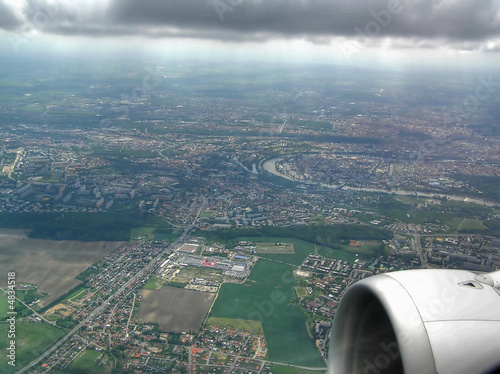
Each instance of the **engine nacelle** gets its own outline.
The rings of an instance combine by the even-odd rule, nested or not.
[[[472,272],[459,270],[410,270],[378,275],[361,280],[350,287],[341,300],[335,318],[330,341],[328,374],[426,374],[430,373],[455,374],[500,373],[500,289],[496,288],[499,272],[481,277]]]

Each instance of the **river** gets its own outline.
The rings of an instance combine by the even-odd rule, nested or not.
[[[384,189],[373,188],[351,187],[343,186],[343,187],[321,183],[320,185],[327,188],[347,190],[353,191],[372,192],[391,194],[402,195],[406,196],[411,195],[415,196],[416,194],[420,197],[427,197],[432,198],[437,196],[446,198],[453,201],[458,201],[478,204],[479,205],[485,205],[491,207],[496,206],[500,206],[500,203],[476,197],[462,196],[454,194],[437,193],[400,189],[388,191]],[[298,181],[285,174],[279,172],[276,168],[276,163],[283,160],[281,156],[264,161],[263,166],[264,169],[272,174],[289,180]],[[309,181],[302,181],[308,183],[318,184],[317,182]]]

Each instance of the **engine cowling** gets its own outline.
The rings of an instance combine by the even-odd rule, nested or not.
[[[349,288],[339,304],[331,334],[329,356],[328,374],[426,374],[430,373],[455,374],[500,373],[500,290],[497,286],[500,272],[491,273],[481,277],[472,272],[459,270],[410,270],[378,275],[361,280]]]

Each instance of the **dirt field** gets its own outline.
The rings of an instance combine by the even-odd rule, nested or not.
[[[39,306],[46,305],[82,282],[74,278],[106,254],[125,243],[123,242],[89,242],[67,241],[57,241],[27,238],[25,230],[8,230],[0,229],[0,284],[3,288],[7,282],[7,273],[12,271],[16,272],[16,283],[38,284],[40,292],[48,293],[47,297],[40,301]]]
[[[66,317],[72,314],[76,309],[70,306],[68,306],[64,304],[58,304],[53,307],[47,310],[44,314],[45,316],[49,316],[50,315],[55,314],[59,315],[63,317]]]
[[[158,290],[143,290],[139,293],[142,297],[138,319],[143,322],[154,322],[158,323],[161,330],[168,332],[187,332],[190,330],[198,332],[205,315],[209,309],[215,296],[215,294],[177,288],[168,286]]]

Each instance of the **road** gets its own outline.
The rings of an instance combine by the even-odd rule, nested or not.
[[[419,234],[415,234],[412,240],[412,244],[413,250],[415,250],[418,254],[420,258],[421,266],[424,269],[428,268],[427,267],[427,262],[425,259],[421,245],[420,235]]]
[[[56,327],[58,327],[55,322],[52,322],[48,320],[43,316],[37,312],[28,305],[15,296],[16,300],[27,308],[32,311],[34,315],[38,317],[47,323],[52,325]],[[0,287],[0,291],[2,291],[8,295],[7,291],[1,288]]]
[[[17,372],[18,373],[22,373],[36,365],[51,354],[65,342],[82,327],[97,315],[105,308],[106,308],[111,301],[122,293],[128,286],[134,282],[141,276],[150,274],[154,270],[154,266],[161,260],[163,255],[168,252],[173,250],[178,245],[182,238],[178,238],[165,249],[161,252],[147,265],[133,276],[103,303],[95,309],[84,319],[49,349],[36,359]]]
[[[147,265],[133,276],[103,303],[95,309],[84,319],[57,342],[40,356],[28,364],[16,373],[22,373],[36,365],[55,351],[74,334],[103,310],[112,300],[118,296],[141,276],[146,276],[150,274],[155,270],[155,266],[161,261],[166,253],[171,252],[176,248],[179,243],[184,242],[193,228],[206,202],[205,200],[202,200],[199,205],[197,214],[191,225],[190,225],[185,229],[180,237],[170,244],[167,248],[162,251]]]
[[[126,337],[128,337],[128,331],[130,322],[133,315],[133,313],[135,305],[136,298],[136,294],[134,292],[133,297],[133,301],[131,309],[128,320],[127,321],[126,330],[125,328],[126,333]]]

